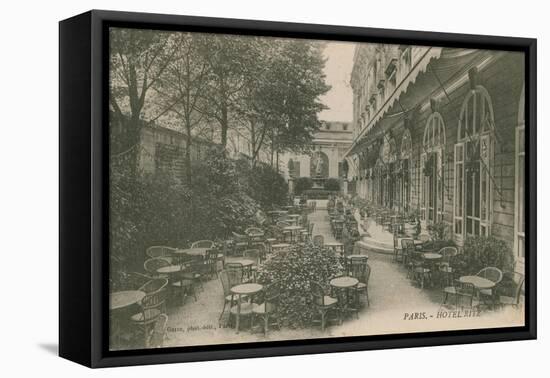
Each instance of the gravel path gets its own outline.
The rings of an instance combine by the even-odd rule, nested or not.
[[[456,313],[454,308],[441,307],[441,289],[421,289],[412,284],[406,277],[406,272],[402,265],[391,261],[391,256],[371,253],[369,257],[369,263],[372,269],[369,285],[370,307],[363,308],[359,315],[359,319],[352,318],[346,319],[342,325],[331,325],[323,332],[317,327],[305,330],[271,330],[266,338],[261,332],[250,333],[247,320],[242,321],[245,327],[238,335],[233,328],[218,328],[218,320],[223,304],[222,288],[219,280],[215,279],[205,283],[203,290],[198,293],[198,300],[188,299],[184,306],[172,307],[168,313],[169,319],[165,346],[179,346],[224,343],[251,342],[293,339],[305,339],[326,337],[414,332],[506,326],[523,324],[523,314],[521,310],[487,311],[476,317],[465,317],[466,312]],[[323,234],[326,241],[335,241],[330,232],[327,212],[318,204],[317,211],[310,215],[310,220],[315,223],[313,235]],[[445,314],[446,318],[438,318],[438,313]]]

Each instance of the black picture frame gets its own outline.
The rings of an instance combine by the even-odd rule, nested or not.
[[[59,79],[60,174],[59,321],[59,356],[90,367],[102,367],[273,356],[472,343],[536,339],[536,112],[536,39],[335,26],[152,14],[93,10],[60,22]],[[108,92],[107,87],[108,61],[108,30],[110,26],[196,31],[365,42],[377,42],[520,51],[525,53],[526,137],[527,160],[526,247],[525,326],[521,327],[338,338],[170,348],[110,352],[107,347],[108,333],[108,178]]]

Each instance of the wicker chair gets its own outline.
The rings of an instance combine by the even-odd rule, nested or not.
[[[230,277],[230,281],[231,287],[242,283],[245,282],[244,278],[245,274],[244,268],[242,264],[237,262],[227,262],[225,265],[225,269],[228,273]]]
[[[170,262],[163,258],[153,258],[146,260],[144,263],[144,270],[148,273],[153,277],[167,277],[163,275],[161,275],[156,271],[160,268],[171,265],[170,264]]]
[[[242,235],[235,232],[232,232],[234,244],[234,249],[233,254],[236,256],[242,256],[242,252],[246,249],[248,248],[248,236],[246,235]]]
[[[146,255],[150,258],[163,258],[172,263],[172,256],[173,252],[175,249],[170,247],[162,246],[154,246],[147,248],[146,253]]]
[[[144,344],[145,348],[149,348],[150,336],[150,332],[149,328],[156,323],[163,311],[161,310],[164,308],[166,299],[166,291],[164,287],[161,289],[145,295],[145,297],[140,301],[141,311],[131,316],[131,322],[142,331],[144,336]]]
[[[196,241],[191,244],[191,248],[213,248],[215,247],[215,243],[213,241],[209,240],[198,240],[200,241]]]
[[[223,292],[224,298],[224,304],[221,312],[219,318],[219,324],[221,324],[221,321],[226,309],[227,305],[229,305],[228,309],[232,308],[236,299],[234,295],[231,292],[231,288],[241,283],[242,281],[242,273],[240,273],[236,270],[227,270],[225,269],[219,272],[218,277],[222,285]],[[241,296],[242,299],[245,299],[245,296]]]
[[[168,316],[163,313],[158,318],[153,328],[149,343],[149,348],[160,348],[164,346],[164,341],[166,337],[166,327],[168,320]]]
[[[253,325],[255,320],[259,319],[263,321],[262,323],[265,337],[267,335],[270,324],[275,324],[279,328],[280,328],[278,320],[278,308],[280,293],[280,286],[276,283],[271,283],[264,288],[263,295],[263,302],[259,304],[253,304],[252,309],[252,317],[253,315],[252,323]]]
[[[284,221],[279,221],[277,222],[277,226],[280,230],[280,234],[281,233],[283,237],[283,241],[286,242],[288,237],[288,239],[289,241],[293,233],[289,230],[285,230],[284,228],[292,225],[291,224],[291,223]]]
[[[490,289],[483,289],[479,290],[480,297],[484,303],[490,305],[494,305],[498,299],[496,297],[496,290],[498,286],[502,280],[503,274],[501,270],[495,267],[485,267],[479,271],[476,275],[484,278],[489,280],[493,282],[495,286]]]
[[[248,280],[254,280],[255,276],[255,273],[257,270],[261,260],[260,254],[260,250],[258,249],[248,249],[250,250],[245,250],[243,253],[243,257],[250,260],[254,261],[254,264],[248,268],[245,272],[247,275]]]
[[[410,261],[409,260],[409,256],[413,254],[415,252],[415,248],[414,241],[412,238],[402,238],[401,241],[401,251],[403,263],[406,266],[408,266]]]
[[[525,279],[524,275],[516,272],[505,272],[503,276],[508,278],[515,283],[515,288],[509,292],[503,293],[506,295],[499,295],[499,304],[502,306],[512,306],[517,308],[519,306],[521,295],[522,290],[524,285]]]
[[[175,294],[178,294],[181,299],[181,304],[185,303],[185,299],[189,296],[193,296],[194,300],[197,301],[196,290],[196,283],[193,279],[185,278],[184,275],[184,270],[178,275],[174,277],[171,283],[171,287]],[[182,265],[182,268],[186,266]]]
[[[368,287],[371,271],[371,266],[367,263],[367,259],[362,257],[353,257],[350,261],[348,268],[350,275],[358,279],[359,283],[353,288],[358,299],[360,294],[364,294],[366,300],[367,306],[370,306]]]
[[[205,259],[203,256],[189,256],[189,259],[182,264],[182,274],[181,274],[184,279],[191,280],[196,288],[203,288],[202,280],[206,276],[205,272],[206,268]]]
[[[218,273],[217,264],[219,258],[219,254],[217,250],[213,249],[206,251],[203,262],[204,267],[203,265],[202,273],[210,278],[214,276],[218,277],[217,276]]]
[[[463,283],[458,280],[454,280],[452,285],[448,286],[443,289],[444,297],[442,305],[446,304],[449,296],[455,296],[455,304],[457,308],[461,299],[466,299],[469,303],[469,307],[474,307],[475,290],[475,286],[470,283]]]
[[[438,251],[442,257],[438,264],[438,270],[441,277],[441,280],[444,286],[450,285],[454,279],[454,275],[455,271],[452,265],[453,259],[458,253],[458,249],[455,247],[448,246],[450,247],[444,247]]]
[[[311,289],[311,293],[313,298],[313,304],[321,318],[320,321],[322,331],[326,330],[325,329],[326,323],[326,318],[327,314],[331,311],[336,312],[339,321],[341,324],[341,317],[340,312],[338,308],[338,299],[330,296],[326,295],[322,285],[316,282],[310,282]]]
[[[393,245],[394,249],[393,262],[398,262],[400,258],[402,262],[404,258],[402,246],[399,243],[399,239],[397,233],[393,233]]]
[[[322,235],[315,235],[313,238],[313,244],[316,246],[320,247],[324,247],[324,236]]]
[[[421,288],[423,289],[426,279],[431,279],[431,269],[429,265],[427,265],[423,257],[423,253],[419,251],[415,251],[408,255],[409,263],[409,272],[408,277],[420,283]]]

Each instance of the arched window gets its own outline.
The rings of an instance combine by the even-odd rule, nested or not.
[[[445,125],[443,118],[439,112],[433,112],[428,118],[424,131],[423,146],[421,157],[422,180],[421,195],[421,216],[426,220],[433,222],[442,221],[444,212],[444,189],[443,174],[444,150],[446,142]]]
[[[517,258],[520,263],[524,263],[525,253],[525,143],[525,111],[524,88],[522,88],[519,102],[518,113],[518,121],[516,129],[516,139],[515,143],[516,147],[515,172],[516,183],[515,188],[515,239],[514,248]]]
[[[407,213],[410,209],[411,178],[410,171],[412,152],[412,140],[410,132],[407,128],[403,134],[401,141],[400,158],[401,168],[400,166],[398,178],[399,182],[398,184],[400,193],[399,199],[402,209]]]
[[[457,141],[454,152],[455,191],[454,200],[454,231],[457,239],[460,243],[467,235],[489,235],[492,198],[491,175],[491,169],[493,157],[494,119],[492,102],[488,92],[484,87],[478,85],[475,89],[468,92],[462,106],[459,119]]]

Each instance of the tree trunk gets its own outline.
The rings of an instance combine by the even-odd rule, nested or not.
[[[225,100],[222,104],[221,113],[221,144],[224,149],[226,148],[227,142],[228,121],[228,115],[227,106],[225,102]]]

